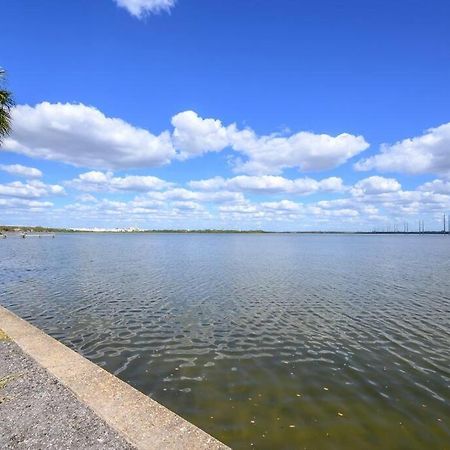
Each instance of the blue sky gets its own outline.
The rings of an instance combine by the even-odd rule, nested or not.
[[[338,229],[347,230],[391,229],[424,220],[428,228],[441,229],[442,214],[450,211],[450,52],[449,3],[444,1],[337,1],[95,0],[3,0],[0,66],[8,71],[7,86],[14,92],[13,131],[0,150],[0,223],[77,227],[204,228],[230,228],[280,230]]]

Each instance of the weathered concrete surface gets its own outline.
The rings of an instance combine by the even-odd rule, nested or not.
[[[182,450],[209,449],[229,449],[225,445],[161,405],[86,359],[7,310],[0,306],[0,328],[4,330],[25,353],[29,355],[75,394],[77,398],[90,408],[111,427],[125,437],[127,441],[140,449],[177,449]]]
[[[134,447],[96,415],[93,411],[79,401],[71,392],[27,355],[12,341],[7,339],[0,329],[0,448],[5,449],[99,449],[130,450]]]

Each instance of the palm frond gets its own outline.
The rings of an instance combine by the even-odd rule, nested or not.
[[[14,105],[14,103],[11,92],[7,90],[0,86],[0,145],[2,142],[3,138],[7,136],[10,132],[11,128],[11,110]],[[4,78],[5,74],[4,70],[0,68],[0,83]]]

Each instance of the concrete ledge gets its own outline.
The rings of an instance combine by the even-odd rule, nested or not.
[[[80,355],[4,308],[0,306],[0,328],[27,354],[36,361],[76,395],[78,399],[89,407],[111,427],[124,436],[126,440],[139,449],[178,449],[183,450],[206,449],[219,449],[224,450],[229,448],[211,436],[158,403]]]

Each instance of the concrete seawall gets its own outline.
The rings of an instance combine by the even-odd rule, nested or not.
[[[109,426],[134,447],[140,449],[181,449],[185,450],[204,449],[219,449],[224,450],[229,448],[211,436],[158,403],[54,339],[4,308],[0,306],[0,327],[19,348],[75,395],[80,402],[89,408]]]

